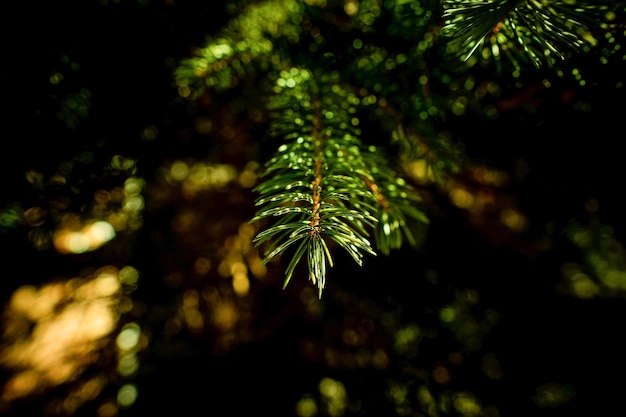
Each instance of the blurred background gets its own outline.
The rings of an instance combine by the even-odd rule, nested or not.
[[[233,415],[258,412],[300,417],[370,415],[432,416],[595,415],[623,409],[621,374],[626,368],[622,320],[626,311],[626,260],[624,250],[623,156],[619,151],[625,105],[623,61],[608,67],[582,62],[591,81],[585,85],[565,78],[544,89],[540,71],[520,80],[522,87],[498,99],[499,116],[489,123],[468,114],[449,120],[447,132],[462,142],[473,163],[441,185],[418,177],[431,221],[419,248],[366,259],[363,268],[338,252],[322,299],[303,271],[283,290],[283,268],[280,258],[262,267],[262,252],[251,242],[260,227],[247,221],[254,216],[254,187],[269,149],[263,149],[263,125],[232,100],[225,104],[211,97],[193,102],[181,99],[171,79],[176,66],[230,19],[236,2],[102,1],[26,3],[12,2],[3,25],[3,61],[0,86],[4,100],[0,206],[1,284],[0,416],[58,416]]]

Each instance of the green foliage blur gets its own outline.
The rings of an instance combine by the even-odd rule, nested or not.
[[[2,77],[4,135],[1,170],[0,239],[3,267],[0,342],[0,416],[121,416],[267,413],[298,417],[375,415],[468,417],[604,415],[623,408],[620,384],[613,377],[626,368],[621,328],[626,289],[620,135],[626,102],[625,6],[607,1],[291,0],[199,2],[92,0],[78,3],[11,4],[16,26],[5,26]]]

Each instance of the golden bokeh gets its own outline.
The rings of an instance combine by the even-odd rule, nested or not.
[[[87,276],[51,282],[40,286],[24,285],[15,290],[3,312],[4,330],[1,341],[3,348],[0,352],[0,365],[12,371],[12,375],[3,386],[1,401],[9,403],[17,399],[43,392],[59,385],[71,383],[81,379],[82,373],[97,363],[103,356],[115,333],[121,313],[119,307],[124,297],[125,289],[119,278],[119,269],[106,265]],[[76,386],[69,397],[67,410],[76,408],[86,401],[93,399],[106,385],[106,380],[101,377],[93,377]],[[128,327],[117,337],[126,351],[137,350],[138,342],[131,343]]]
[[[114,238],[116,234],[114,227],[109,223],[105,221],[94,221],[83,224],[74,216],[68,217],[63,222],[60,229],[56,230],[53,235],[54,246],[59,253],[82,253],[95,250],[108,242]]]
[[[533,234],[542,227],[528,216],[542,204],[517,201],[517,191],[541,175],[520,159],[511,174],[469,162],[457,138],[466,137],[473,153],[490,147],[495,139],[512,140],[502,160],[495,145],[489,153],[497,165],[527,151],[511,131],[521,124],[500,124],[495,138],[485,122],[504,121],[517,110],[542,133],[542,104],[557,113],[559,108],[547,99],[565,83],[536,74],[527,80],[513,51],[524,52],[505,29],[514,20],[484,13],[486,33],[471,0],[432,2],[400,0],[304,0],[226,1],[219,17],[212,6],[173,10],[174,1],[137,0],[133,7],[159,19],[142,27],[140,40],[118,30],[105,43],[118,53],[110,63],[99,40],[83,66],[63,54],[60,65],[44,63],[48,55],[77,48],[71,43],[46,44],[33,53],[31,44],[13,65],[33,84],[15,83],[19,104],[27,103],[23,126],[21,179],[29,189],[0,210],[0,228],[11,247],[14,236],[23,236],[35,255],[14,273],[2,312],[0,363],[5,376],[0,397],[0,414],[16,403],[39,406],[46,417],[70,417],[80,411],[100,417],[136,414],[131,407],[168,406],[167,414],[210,413],[233,398],[262,411],[265,392],[275,389],[268,401],[286,406],[299,417],[363,415],[384,402],[385,415],[499,417],[499,409],[478,396],[496,383],[520,388],[513,368],[491,349],[503,340],[487,337],[501,319],[492,302],[521,320],[548,317],[512,309],[529,303],[522,297],[511,307],[502,299],[524,286],[518,297],[533,296],[528,270],[541,262],[508,262],[510,246],[527,255],[539,250]],[[352,163],[367,148],[392,151],[378,160],[393,163],[395,174],[409,179],[432,212],[433,246],[414,252],[399,250],[398,264],[377,257],[362,269],[346,269],[339,254],[324,300],[305,278],[280,288],[287,259],[267,261],[254,238],[277,217],[254,219],[256,185],[278,172],[259,161],[273,149],[270,139],[286,139],[275,146],[292,165],[272,186],[279,195],[299,184],[316,186],[289,170],[315,154],[315,164],[337,178],[365,172]],[[592,198],[583,206],[592,219],[587,226],[575,223],[565,232],[582,260],[564,263],[557,291],[585,300],[626,295],[626,252],[614,230],[598,222],[599,202]],[[460,34],[481,32],[485,42],[469,39],[479,52],[465,62],[452,60],[456,47],[445,39],[441,8],[434,5],[470,12]],[[598,103],[590,99],[585,66],[576,64],[566,72],[574,87],[557,98],[588,114]],[[532,382],[534,406],[549,409],[568,403],[575,395],[569,384]],[[605,13],[611,23],[580,34],[585,45],[620,44],[622,16]],[[189,51],[187,59],[151,55],[190,45],[187,36],[205,31],[179,25],[217,22],[203,45]],[[334,167],[327,153],[305,147],[293,152],[284,141],[306,142],[305,137],[315,138],[316,146],[344,137],[333,152],[347,163]],[[520,339],[506,353],[524,354],[540,326],[530,321],[507,330]],[[350,182],[346,188],[330,188],[329,199],[314,204],[312,210],[363,193]],[[371,211],[366,202],[363,219],[350,213],[340,229],[367,228]],[[499,2],[503,9],[535,5],[540,13],[549,2]],[[47,18],[64,36],[75,32],[56,15]],[[382,222],[381,235],[389,236],[405,222]],[[169,69],[173,86],[150,77]],[[517,25],[524,30],[545,29],[560,21],[555,15],[548,26]],[[338,243],[355,251],[356,233]],[[41,75],[27,58],[29,54],[44,62]],[[549,63],[561,47],[541,48]],[[558,225],[550,224],[544,240],[555,238]],[[98,73],[80,80],[74,76],[79,69]],[[301,195],[293,197],[298,209],[309,210]],[[543,290],[550,279],[532,271]],[[91,36],[68,36],[89,47]],[[123,6],[121,0],[99,0],[99,5]],[[315,227],[329,239],[338,229]],[[573,1],[557,2],[556,11],[574,5]],[[571,358],[583,360],[572,343]],[[561,162],[569,162],[570,141]],[[295,99],[283,109],[281,98]]]

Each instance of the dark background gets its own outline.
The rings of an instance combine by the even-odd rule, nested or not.
[[[340,379],[358,404],[353,415],[393,415],[393,408],[383,394],[389,379],[411,380],[408,369],[432,370],[435,364],[449,361],[449,353],[462,349],[458,341],[439,327],[436,307],[448,302],[455,290],[473,288],[481,295],[476,314],[493,309],[500,318],[483,340],[479,353],[496,352],[503,370],[502,380],[488,381],[481,373],[480,354],[468,354],[464,367],[454,368],[452,388],[469,389],[485,403],[499,406],[501,416],[615,415],[625,408],[621,400],[624,359],[623,318],[626,307],[621,296],[582,300],[559,292],[562,264],[581,261],[582,254],[563,234],[571,222],[586,224],[593,215],[613,227],[617,238],[624,234],[622,193],[624,90],[614,88],[623,77],[624,64],[605,66],[583,61],[591,82],[582,88],[570,80],[555,80],[551,89],[540,89],[521,100],[518,107],[491,122],[469,116],[452,119],[446,128],[464,143],[467,154],[477,162],[512,173],[513,182],[500,192],[511,196],[530,220],[529,231],[518,236],[495,228],[488,221],[478,225],[451,204],[444,193],[432,192],[431,224],[422,250],[403,249],[387,258],[368,259],[362,269],[338,254],[330,279],[322,317],[312,321],[297,302],[301,290],[309,284],[299,276],[283,291],[278,280],[255,288],[253,336],[227,352],[215,353],[213,334],[188,334],[175,341],[159,334],[163,320],[151,314],[138,319],[144,328],[152,330],[152,340],[143,355],[141,368],[134,380],[140,392],[137,404],[119,415],[186,415],[263,413],[294,415],[294,405],[304,392],[315,392],[321,377]],[[159,165],[176,157],[220,157],[226,162],[239,162],[237,150],[222,148],[220,142],[190,133],[195,113],[178,100],[172,82],[173,67],[229,19],[222,2],[123,2],[104,5],[94,2],[49,2],[34,5],[15,2],[4,16],[0,88],[4,103],[1,176],[3,183],[2,206],[20,200],[26,208],[33,196],[24,179],[24,171],[34,168],[47,173],[83,149],[94,150],[104,161],[117,152],[138,159],[141,174],[150,182]],[[303,339],[321,344],[341,344],[336,331],[348,316],[377,317],[376,311],[395,311],[403,322],[416,321],[434,330],[412,363],[400,357],[385,370],[327,366],[302,354]],[[148,305],[169,307],[184,288],[172,289],[163,283],[167,270],[187,261],[185,251],[194,251],[193,246],[184,248],[169,229],[172,215],[186,203],[182,198],[167,207],[147,207],[144,226],[134,238],[133,252],[127,255],[146,278],[132,297]],[[32,250],[22,229],[1,233],[3,265],[2,301],[21,284],[44,282],[51,276],[72,274],[86,258],[69,258]],[[89,114],[76,130],[68,129],[56,116],[59,94],[47,79],[63,53],[80,64],[80,70],[67,78],[65,86],[86,86],[92,98]],[[564,384],[576,394],[559,408],[538,408],[531,400],[537,385],[546,382]],[[221,207],[220,196],[201,203],[215,222],[249,218],[253,212],[252,199]],[[50,395],[59,395],[60,389],[15,405],[6,415],[36,415]],[[148,143],[138,136],[148,124],[159,127],[159,139]],[[546,74],[529,72],[526,91]],[[591,198],[598,201],[599,211],[590,214],[584,206]],[[536,250],[542,238],[551,242],[549,250]],[[78,414],[93,415],[94,405],[87,404]],[[575,103],[588,103],[593,111],[579,111]],[[436,270],[436,281],[423,279]]]

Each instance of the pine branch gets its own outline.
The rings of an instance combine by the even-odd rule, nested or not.
[[[463,0],[445,0],[444,5],[444,15],[445,23],[442,29],[442,35],[453,38],[449,45],[452,51],[461,55],[465,61],[480,51],[480,57],[487,58],[500,59],[501,55],[508,56],[518,67],[521,60],[526,59],[538,67],[543,64],[552,65],[556,62],[565,59],[568,52],[577,51],[585,51],[598,42],[592,35],[592,29],[603,27],[607,21],[616,15],[610,11],[615,7],[615,2],[603,0],[590,1],[546,0],[505,0],[485,1]]]
[[[366,157],[370,162],[372,167],[371,175],[376,182],[365,179],[366,184],[373,194],[377,202],[376,218],[378,219],[374,233],[376,248],[385,255],[389,255],[391,250],[400,249],[406,241],[413,247],[417,247],[421,242],[421,236],[415,236],[416,230],[421,230],[416,226],[420,224],[424,225],[430,223],[427,217],[419,208],[423,201],[411,186],[394,170],[388,167],[387,159],[382,157],[383,153],[375,147],[368,147]]]
[[[340,93],[326,88],[323,95],[309,71],[294,68],[277,81],[277,88],[280,93],[274,97],[273,109],[274,113],[273,136],[287,140],[279,149],[277,155],[267,163],[264,176],[271,176],[254,189],[260,194],[257,205],[264,206],[251,221],[255,221],[269,217],[277,218],[274,225],[256,235],[255,242],[259,244],[274,239],[267,249],[265,263],[297,243],[297,248],[286,270],[285,287],[289,282],[297,265],[306,252],[310,280],[317,285],[320,297],[325,286],[327,267],[334,265],[327,240],[331,240],[346,250],[358,264],[362,263],[363,253],[375,254],[368,239],[364,227],[376,221],[370,209],[374,203],[366,192],[358,188],[350,174],[367,176],[366,167],[358,149],[356,135],[357,131],[350,123],[349,110],[336,105],[342,102],[343,97],[333,97]]]
[[[267,244],[264,264],[295,246],[291,260],[286,268],[284,286],[289,283],[301,259],[306,255],[310,280],[317,285],[320,298],[325,285],[328,266],[332,267],[331,243],[342,248],[361,266],[364,254],[377,255],[368,237],[373,232],[377,249],[385,254],[400,247],[405,240],[416,246],[419,240],[412,231],[412,223],[428,223],[427,217],[417,208],[421,200],[415,192],[388,164],[376,147],[363,145],[359,138],[361,134],[355,106],[359,101],[354,94],[341,88],[333,75],[315,78],[309,71],[297,67],[283,72],[277,81],[276,96],[272,97],[272,136],[284,141],[277,153],[266,165],[263,180],[254,190],[260,194],[255,204],[262,207],[251,221],[272,218],[274,223],[254,237],[256,244]]]
[[[279,1],[270,1],[249,5],[213,37],[207,39],[205,45],[194,52],[194,56],[181,61],[175,72],[175,81],[181,96],[194,99],[206,89],[221,90],[232,88],[243,79],[253,76],[257,70],[266,71],[282,67],[279,55],[275,54],[275,40],[279,38],[285,39],[289,43],[298,43],[303,9],[301,2],[294,0],[281,0]]]
[[[442,184],[447,175],[457,172],[465,162],[461,147],[437,128],[448,112],[460,114],[454,96],[462,95],[463,104],[474,82],[461,83],[466,90],[448,83],[451,75],[463,78],[462,68],[446,68],[431,60],[436,49],[438,1],[426,0],[419,2],[368,0],[352,4],[289,0],[269,0],[248,5],[193,57],[181,63],[175,76],[181,96],[194,100],[204,91],[252,87],[263,93],[272,138],[279,143],[277,153],[267,163],[258,187],[257,212],[252,220],[266,222],[254,241],[266,249],[264,263],[284,255],[288,259],[283,286],[287,286],[301,263],[306,263],[309,277],[322,297],[335,249],[344,250],[360,266],[366,254],[388,254],[405,244],[420,245],[428,219],[421,209],[421,198],[403,177],[402,170],[392,165],[395,157],[414,177],[418,166],[425,170],[424,177]],[[469,58],[476,54],[485,59],[522,52],[535,64],[565,58],[568,49],[584,49],[593,39],[588,33],[599,14],[584,16],[584,11],[604,12],[607,7],[592,7],[590,2],[575,6],[564,0],[499,0],[489,1],[445,0],[443,15],[446,22],[441,33],[455,38],[447,47]],[[385,139],[367,137],[377,145],[400,144],[398,155],[386,155],[380,148],[363,144],[360,117],[366,115]]]

